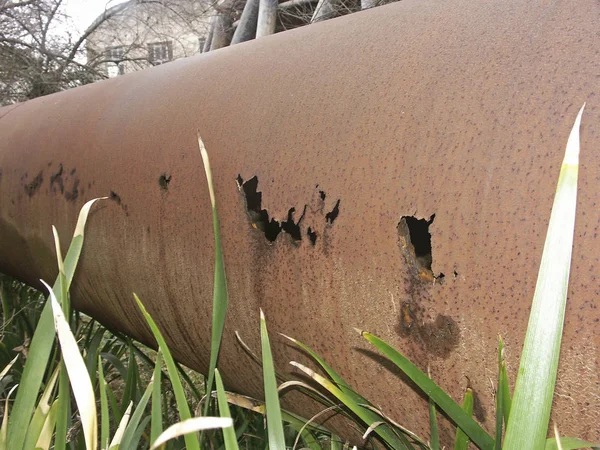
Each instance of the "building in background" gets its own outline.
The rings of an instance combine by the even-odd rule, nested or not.
[[[86,45],[88,65],[95,67],[97,71],[106,76],[113,77],[202,52],[208,32],[210,17],[215,12],[210,3],[191,0],[164,0],[153,2],[143,2],[131,0],[108,9],[89,26],[94,31],[88,36]]]

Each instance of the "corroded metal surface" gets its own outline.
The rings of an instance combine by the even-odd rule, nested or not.
[[[240,45],[0,110],[0,269],[31,282],[56,276],[50,225],[55,223],[65,243],[84,200],[105,195],[111,197],[91,214],[81,266],[73,286],[75,305],[112,327],[150,341],[131,294],[135,290],[158,321],[178,359],[202,371],[208,366],[214,252],[209,200],[195,134],[199,130],[212,156],[231,300],[220,364],[229,388],[260,396],[260,370],[234,340],[235,329],[253,349],[259,349],[258,310],[264,308],[271,330],[296,337],[322,354],[354,387],[406,426],[426,436],[427,406],[355,333],[353,326],[372,331],[404,351],[458,399],[469,379],[478,397],[477,417],[487,429],[493,429],[493,383],[496,373],[496,336],[505,337],[510,376],[514,380],[562,153],[578,107],[588,101],[582,127],[582,167],[572,275],[554,417],[565,434],[600,440],[600,395],[598,281],[600,247],[598,209],[600,97],[600,6],[596,0],[566,1],[405,1]],[[288,360],[304,358],[273,334],[274,353],[280,370],[289,372]],[[431,256],[411,239],[411,226],[418,223],[431,233]],[[290,400],[305,415],[307,406]]]

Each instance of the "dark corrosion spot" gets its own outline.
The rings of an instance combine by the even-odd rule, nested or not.
[[[326,195],[324,191],[323,190],[319,190],[319,195],[322,201],[324,201],[326,197]]]
[[[30,197],[37,193],[37,192],[40,188],[43,182],[43,171],[40,171],[33,180],[29,183],[25,184],[24,188],[27,195]]]
[[[60,164],[58,169],[56,173],[52,174],[50,178],[50,186],[53,192],[56,192],[55,188],[55,184],[58,188],[61,194],[64,194],[64,182],[62,177],[64,169],[62,164]]]
[[[172,176],[165,173],[164,173],[162,174],[161,174],[158,180],[158,183],[161,189],[165,191],[168,190],[169,184],[171,181]]]
[[[70,171],[70,175],[72,176],[76,173],[76,169],[74,168]]]
[[[313,231],[310,226],[309,226],[307,230],[307,236],[308,236],[310,241],[313,246],[316,245],[317,235],[316,231]]]
[[[338,199],[332,211],[328,212],[325,217],[327,223],[331,224],[335,221],[339,214],[339,211],[340,199]]]
[[[413,302],[407,301],[401,305],[401,314],[399,328],[400,336],[409,337],[429,353],[442,358],[446,358],[458,347],[460,340],[460,330],[457,324],[451,317],[439,314],[433,322],[428,322],[423,320],[424,315],[421,307]]]
[[[482,423],[485,423],[487,418],[487,413],[480,399],[476,390],[471,387],[473,395],[473,402],[474,400],[473,408],[473,412],[477,420]]]
[[[109,199],[116,202],[119,205],[121,205],[121,199],[119,195],[116,192],[112,191],[110,193]]]
[[[78,197],[79,193],[79,189],[78,189],[80,181],[78,179],[74,180],[73,186],[71,190],[64,193],[64,197],[65,197],[67,201],[75,201]]]
[[[434,322],[426,323],[421,326],[420,334],[429,352],[437,356],[444,358],[448,356],[458,345],[460,340],[460,331],[457,324],[451,317],[439,314],[436,318]]]

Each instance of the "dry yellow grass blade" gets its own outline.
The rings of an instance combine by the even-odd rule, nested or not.
[[[229,418],[205,417],[195,417],[175,424],[170,427],[161,434],[152,445],[150,450],[153,450],[159,447],[168,441],[174,438],[199,431],[211,429],[231,427],[233,426],[233,420]]]

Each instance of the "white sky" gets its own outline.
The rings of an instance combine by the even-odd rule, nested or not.
[[[65,11],[72,19],[75,27],[79,34],[83,33],[93,20],[102,13],[105,9],[120,3],[126,0],[64,0]]]

